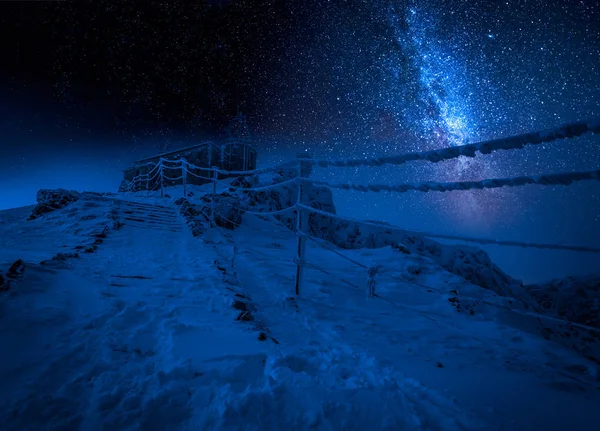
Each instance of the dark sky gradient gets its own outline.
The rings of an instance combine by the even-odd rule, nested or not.
[[[260,152],[259,164],[265,166],[293,157],[296,152],[307,150],[319,157],[346,158],[432,149],[547,128],[600,115],[600,9],[595,1],[533,0],[393,1],[377,0],[163,1],[125,2],[91,0],[72,2],[0,2],[3,56],[0,71],[0,209],[33,203],[36,189],[57,187],[92,190],[116,190],[122,170],[139,157],[207,139],[218,139],[239,106],[246,113]],[[406,228],[516,240],[600,245],[600,184],[591,183],[562,188],[537,187],[446,193],[388,195],[384,194],[336,193],[336,204],[342,214],[385,220]],[[598,168],[600,164],[599,136],[543,145],[537,148],[434,164],[414,163],[409,166],[315,171],[316,178],[361,184],[467,180]],[[510,272],[531,280],[600,269],[599,256],[531,251],[504,247],[489,251]]]

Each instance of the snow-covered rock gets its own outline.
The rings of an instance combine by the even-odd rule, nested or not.
[[[547,313],[566,320],[584,325],[600,328],[600,273],[584,277],[570,277],[562,279],[556,279],[544,284],[532,285],[524,286],[531,295]]]
[[[0,273],[0,292],[4,292],[10,290],[12,286],[12,282],[22,276],[25,270],[25,263],[22,259],[18,259],[13,263],[5,274]]]
[[[179,208],[181,214],[185,219],[189,228],[194,236],[202,235],[206,231],[209,221],[209,217],[201,212],[197,205],[192,204],[185,198],[180,198],[174,202]]]
[[[54,190],[42,189],[38,191],[36,196],[37,204],[29,217],[29,221],[38,218],[43,215],[62,208],[73,202],[77,201],[80,197],[80,193],[72,190],[58,189]]]
[[[211,214],[211,207],[213,207],[213,199],[214,201],[214,221],[217,226],[227,229],[232,230],[241,224],[243,211],[240,198],[238,195],[226,192],[214,196],[209,194],[203,196],[200,200],[198,207],[199,211],[205,214]]]
[[[193,203],[184,198],[177,199],[174,203],[180,208],[180,212],[184,217],[194,236],[198,236],[204,233],[209,226],[210,220],[211,208],[214,200],[214,210],[215,224],[219,227],[232,230],[241,224],[243,211],[239,195],[224,192],[215,196],[208,194],[203,196],[197,201]]]

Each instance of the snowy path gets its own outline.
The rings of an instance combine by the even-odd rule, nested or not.
[[[339,331],[338,326],[298,308],[297,301],[289,299],[291,291],[289,282],[283,274],[294,274],[295,266],[291,264],[290,247],[282,249],[278,246],[293,237],[290,232],[259,223],[246,230],[242,228],[232,235],[240,246],[240,251],[235,260],[235,270],[245,293],[249,294],[258,308],[255,316],[270,329],[272,334],[280,343],[277,347],[279,358],[272,363],[277,369],[274,379],[286,391],[301,391],[301,396],[290,394],[294,399],[294,406],[282,405],[292,413],[298,409],[323,414],[325,429],[494,429],[474,416],[470,411],[391,368],[382,366],[377,358],[348,344]],[[269,248],[275,249],[277,257],[269,258]],[[263,266],[266,261],[272,264]]]
[[[208,245],[192,237],[181,221],[166,208],[146,219],[163,220],[150,227],[142,219],[143,205],[131,214],[132,204],[120,204],[120,210],[131,218],[122,229],[112,232],[93,253],[43,266],[30,264],[17,294],[1,302],[0,342],[13,350],[0,361],[0,421],[7,430],[45,429],[234,429],[263,430],[290,429],[459,429],[454,418],[460,414],[439,415],[439,408],[447,411],[448,403],[427,399],[418,384],[397,380],[371,363],[371,358],[353,355],[329,332],[274,307],[258,313],[271,325],[285,329],[282,345],[260,341],[249,325],[234,320],[238,314],[213,262],[222,257],[223,244]],[[27,245],[37,241],[42,257],[51,257],[60,243],[61,231],[44,243],[42,222],[29,225]],[[76,240],[80,229],[78,223],[70,228]],[[60,221],[60,212],[52,217]],[[169,229],[160,228],[163,221]]]
[[[392,303],[379,299],[366,300],[366,273],[332,253],[309,245],[307,256],[309,264],[316,264],[322,270],[306,269],[304,290],[296,301],[300,311],[294,322],[295,330],[302,325],[311,333],[320,335],[315,354],[322,363],[360,358],[355,363],[357,368],[375,376],[407,375],[423,383],[449,399],[455,399],[464,409],[474,411],[487,422],[486,429],[501,428],[515,430],[541,429],[560,430],[570,428],[581,430],[600,429],[600,392],[583,383],[589,380],[587,363],[572,353],[519,329],[527,324],[515,321],[502,323],[483,311],[475,316],[457,313],[442,296],[435,292],[429,292],[420,285],[379,276],[378,292]],[[291,232],[271,233],[277,230],[276,224],[248,218],[234,236],[242,257],[236,259],[236,269],[266,316],[281,316],[282,298],[293,293],[295,266],[292,261],[296,241]],[[465,283],[455,276],[420,263],[425,273],[431,270],[431,276],[423,277],[430,286]],[[390,250],[378,251],[352,252],[352,258],[367,264],[374,259],[385,261]],[[288,334],[290,323],[281,318],[271,321],[271,330]],[[458,415],[446,407],[447,415]],[[396,262],[404,256],[395,252]],[[280,334],[278,340],[285,344],[285,337]],[[254,233],[265,231],[264,236]]]
[[[235,314],[226,298],[212,262],[213,257],[184,227],[178,232],[126,226],[110,235],[96,252],[49,267],[30,266],[17,295],[2,304],[0,342],[13,350],[0,361],[1,422],[5,429],[23,430],[52,429],[181,429],[186,424],[203,421],[210,400],[220,389],[213,379],[225,369],[223,361],[207,365],[205,361],[228,355],[258,355],[265,345],[234,320]],[[125,278],[138,275],[147,278]]]
[[[126,225],[108,235],[93,253],[83,253],[77,258],[40,265],[34,263],[82,242],[103,223],[107,205],[78,206],[78,211],[59,211],[45,219],[19,225],[17,212],[6,219],[1,260],[9,263],[25,254],[31,263],[14,294],[0,297],[0,346],[10,346],[10,352],[0,357],[0,422],[7,430],[70,429],[86,430],[356,430],[561,429],[567,417],[580,414],[570,422],[579,430],[593,429],[587,420],[599,399],[569,380],[551,375],[555,368],[540,368],[526,361],[539,346],[523,332],[488,319],[457,316],[445,299],[422,290],[412,283],[381,284],[378,291],[388,299],[411,306],[403,309],[378,299],[367,301],[363,290],[364,274],[328,252],[309,248],[309,261],[327,271],[307,270],[305,289],[299,299],[292,301],[295,239],[290,231],[248,216],[243,226],[225,236],[210,230],[204,240],[193,237],[172,206],[151,207],[142,200],[115,204]],[[232,258],[233,243],[237,244],[235,289],[250,296],[257,309],[253,314],[279,343],[259,340],[251,322],[235,321],[239,312],[231,307],[234,297],[216,263]],[[554,365],[574,365],[560,351],[547,347],[544,359],[554,361]],[[491,344],[481,344],[450,326],[490,339]],[[443,325],[424,318],[413,309],[425,310]],[[514,359],[515,352],[526,359]]]
[[[0,358],[0,423],[8,430],[69,429],[92,430],[139,430],[158,429],[247,430],[312,429],[318,430],[403,429],[479,429],[469,416],[450,401],[379,366],[369,355],[353,352],[333,330],[280,305],[276,298],[269,298],[269,288],[255,278],[256,286],[246,286],[251,272],[244,273],[242,288],[252,288],[253,299],[263,307],[258,313],[281,340],[281,345],[259,340],[249,324],[234,321],[238,312],[231,307],[232,299],[214,263],[230,250],[222,244],[205,244],[198,238],[193,238],[177,217],[166,216],[171,229],[150,228],[136,221],[110,234],[94,253],[44,266],[30,264],[16,294],[0,302],[0,344],[11,347],[11,353]],[[55,241],[39,247],[51,256]]]

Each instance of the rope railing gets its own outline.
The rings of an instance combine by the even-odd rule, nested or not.
[[[572,123],[539,132],[528,133],[509,137],[435,150],[410,153],[400,155],[379,157],[367,159],[340,160],[336,161],[328,160],[303,159],[303,161],[319,167],[350,167],[396,165],[401,165],[407,162],[421,160],[435,163],[460,157],[475,157],[477,152],[484,154],[490,154],[495,151],[504,150],[521,149],[527,146],[538,145],[555,141],[560,139],[573,138],[589,133],[600,134],[600,118],[596,118],[589,121]]]
[[[188,175],[212,184],[212,194],[217,195],[217,185],[223,186],[225,190],[232,190],[247,193],[258,193],[287,186],[295,186],[297,195],[295,204],[283,209],[257,211],[247,205],[239,208],[246,213],[262,217],[277,216],[296,211],[296,229],[298,239],[296,293],[300,290],[306,240],[317,241],[308,234],[308,214],[317,214],[333,220],[341,220],[376,227],[383,233],[387,231],[410,235],[496,245],[600,253],[600,248],[575,245],[539,243],[501,240],[406,230],[388,224],[355,219],[328,212],[308,206],[303,189],[308,185],[324,186],[329,188],[365,192],[406,192],[411,191],[428,192],[435,191],[440,192],[489,189],[504,187],[517,187],[526,185],[567,186],[579,181],[600,180],[600,170],[546,174],[542,175],[454,182],[427,182],[390,185],[376,185],[336,184],[307,178],[311,166],[326,167],[399,165],[410,161],[423,160],[435,163],[463,156],[474,157],[476,153],[487,154],[500,150],[522,149],[526,146],[551,142],[559,139],[572,138],[589,133],[595,134],[600,133],[600,118],[592,121],[572,123],[548,130],[437,150],[368,159],[339,161],[317,160],[300,156],[297,160],[266,168],[242,171],[226,170],[211,166],[196,166],[185,159],[173,160],[162,158],[147,173],[136,176],[132,181],[125,183],[125,190],[135,191],[144,185],[147,190],[160,190],[163,197],[164,182],[182,182],[185,196]],[[231,184],[219,179],[219,175],[236,176],[255,176],[270,172],[292,174],[292,178],[276,183],[249,187]],[[181,176],[171,177],[165,175],[165,170],[181,170]],[[214,226],[215,211],[213,199],[209,218]],[[374,280],[378,270],[374,267],[368,269],[370,279]],[[211,173],[211,176],[203,176],[205,172]]]
[[[240,224],[231,220],[227,212],[214,211],[218,184],[227,190],[251,193],[238,202],[223,200],[219,203],[258,217],[274,217],[295,212],[296,224],[295,229],[289,226],[292,221],[287,217],[284,222],[296,233],[297,247],[296,256],[293,260],[296,266],[295,285],[296,296],[302,291],[303,271],[305,267],[311,267],[328,274],[322,267],[308,263],[305,257],[307,240],[357,266],[364,273],[367,298],[385,301],[395,306],[415,312],[432,321],[448,327],[448,322],[442,322],[425,312],[405,304],[401,304],[381,296],[376,288],[377,282],[386,279],[385,271],[373,261],[368,264],[357,261],[326,240],[312,236],[309,224],[311,214],[326,217],[332,221],[337,220],[377,228],[373,235],[386,235],[395,232],[405,235],[437,238],[481,244],[600,253],[600,248],[565,244],[553,244],[500,240],[408,230],[393,226],[383,222],[367,221],[339,215],[310,206],[305,194],[312,185],[344,190],[367,192],[403,192],[414,191],[425,192],[436,191],[440,192],[489,189],[504,187],[518,187],[528,185],[567,186],[576,182],[593,180],[600,181],[600,169],[596,170],[503,178],[486,179],[478,181],[442,182],[426,182],[391,185],[376,185],[336,184],[307,178],[311,166],[326,167],[400,165],[409,161],[422,160],[434,163],[463,156],[474,157],[476,153],[487,154],[500,150],[522,149],[526,146],[543,144],[560,139],[577,137],[589,133],[600,134],[600,120],[588,122],[579,122],[544,131],[438,150],[370,159],[334,161],[326,161],[300,157],[296,160],[268,168],[243,171],[231,171],[218,168],[197,166],[184,159],[168,160],[163,158],[146,173],[137,176],[125,183],[124,190],[136,191],[144,184],[147,190],[160,190],[162,196],[165,183],[182,181],[186,198],[187,175],[212,183],[212,200],[209,214],[202,210],[202,216],[214,226],[219,227],[215,222],[219,217],[235,226]],[[289,186],[295,186],[296,202],[285,208],[276,210],[255,208],[248,204],[248,200],[252,201],[252,194]],[[290,170],[293,176],[278,183],[248,187],[233,185],[220,179],[218,175],[235,176],[255,176],[271,172],[288,175]],[[545,319],[586,329],[591,329],[579,324],[531,312],[503,307],[512,312],[538,319]],[[475,305],[484,304],[502,307],[494,302],[462,297],[467,300],[473,300]],[[181,171],[181,176],[169,177],[164,171]],[[340,278],[342,282],[354,287],[358,286]],[[467,333],[459,328],[452,329]],[[211,172],[211,177],[203,175]]]
[[[292,178],[292,179],[273,184],[264,186],[256,187],[245,187],[233,186],[226,183],[222,181],[217,180],[218,183],[222,184],[231,189],[236,190],[247,192],[258,192],[268,190],[287,185],[293,184],[297,184],[298,180],[296,177]]]
[[[319,214],[323,216],[378,228],[401,233],[408,235],[416,235],[425,237],[445,239],[477,243],[484,245],[493,245],[514,246],[526,248],[552,249],[574,251],[600,253],[600,248],[575,245],[554,244],[500,240],[456,235],[440,234],[424,231],[408,230],[393,226],[386,223],[380,223],[357,219],[328,212],[305,205],[300,204],[299,208],[311,213]]]
[[[401,193],[411,191],[428,192],[433,191],[444,192],[448,191],[482,189],[490,189],[504,187],[515,187],[534,184],[541,185],[557,185],[566,186],[578,181],[596,180],[600,181],[600,170],[564,173],[549,174],[537,176],[522,176],[518,177],[489,179],[478,181],[446,182],[431,182],[415,183],[395,185],[365,185],[343,184],[335,184],[303,178],[302,181],[308,182],[315,185],[320,185],[332,188],[365,192],[396,192]]]

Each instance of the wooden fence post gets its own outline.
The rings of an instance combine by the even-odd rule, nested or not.
[[[372,266],[367,269],[367,298],[373,298],[375,295],[375,289],[376,285],[375,278],[381,267],[380,265],[374,265],[376,266]]]
[[[310,188],[309,184],[302,181],[302,178],[306,178],[310,175],[311,165],[301,160],[301,158],[307,158],[306,154],[298,155],[297,193],[296,214],[297,256],[296,261],[295,295],[299,295],[301,288],[303,276],[303,272],[305,261],[306,239],[305,235],[308,231],[309,213],[303,209],[298,205],[304,205],[306,201],[306,196],[309,192]]]
[[[214,209],[215,205],[215,201],[217,193],[217,176],[218,174],[216,166],[212,166],[213,172],[213,180],[212,178],[213,186],[211,204],[211,214],[210,221],[211,227],[214,227],[215,223],[215,211]]]

